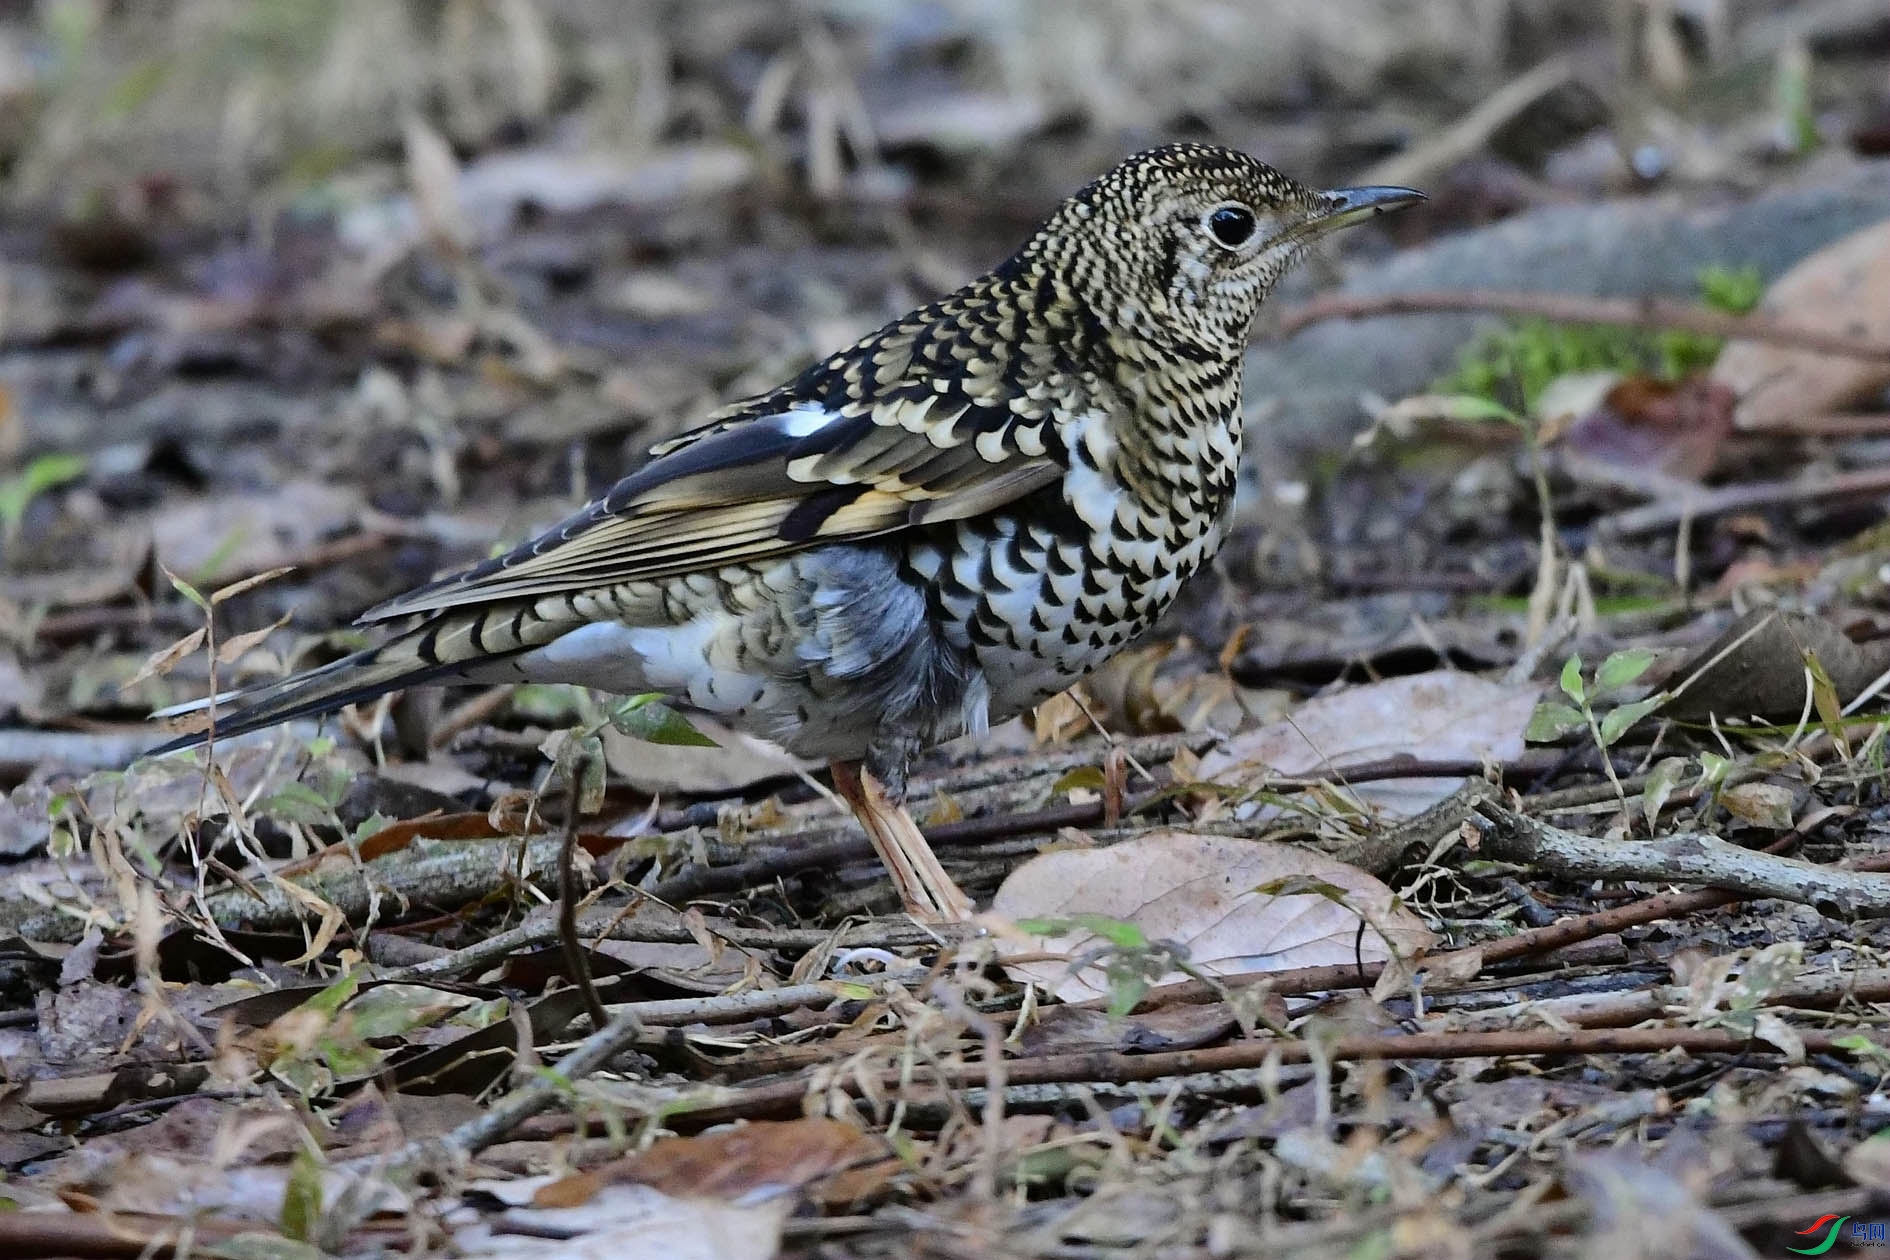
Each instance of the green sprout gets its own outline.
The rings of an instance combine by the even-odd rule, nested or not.
[[[1538,704],[1525,731],[1525,739],[1532,742],[1552,742],[1585,727],[1601,754],[1603,767],[1625,807],[1625,796],[1607,751],[1636,724],[1671,699],[1671,693],[1662,691],[1632,702],[1613,705],[1601,713],[1596,707],[1639,679],[1653,663],[1657,654],[1647,649],[1628,649],[1611,654],[1585,679],[1580,654],[1569,657],[1560,674],[1559,687],[1570,703],[1549,700]]]
[[[80,479],[87,473],[87,458],[77,454],[49,453],[34,460],[19,473],[0,482],[0,544],[10,548],[17,540],[28,508],[42,494]]]

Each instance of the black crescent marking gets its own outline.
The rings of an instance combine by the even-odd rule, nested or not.
[[[792,509],[782,521],[777,531],[778,536],[785,541],[798,543],[807,541],[817,535],[821,527],[836,512],[860,498],[870,488],[864,484],[834,486],[817,492],[805,498]]]

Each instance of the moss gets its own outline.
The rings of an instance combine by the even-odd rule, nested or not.
[[[1456,371],[1436,384],[1437,392],[1476,395],[1526,413],[1533,409],[1543,389],[1558,377],[1575,372],[1614,371],[1651,375],[1672,381],[1709,367],[1723,345],[1723,339],[1677,330],[1650,331],[1598,325],[1559,324],[1531,318],[1479,339],[1463,351]],[[1749,313],[1763,294],[1763,280],[1756,267],[1704,267],[1696,279],[1701,299],[1709,308],[1731,314]]]

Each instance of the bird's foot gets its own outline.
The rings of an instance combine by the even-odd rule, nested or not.
[[[971,899],[951,880],[905,807],[894,800],[873,772],[853,762],[834,762],[831,767],[836,788],[848,802],[893,881],[906,911],[921,922],[956,923],[969,921],[976,910]]]

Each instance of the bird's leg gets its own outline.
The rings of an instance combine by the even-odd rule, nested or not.
[[[835,761],[830,765],[836,790],[846,799],[892,879],[906,911],[916,919],[933,922],[965,922],[975,913],[973,903],[947,874],[908,812],[870,767],[857,762]]]

